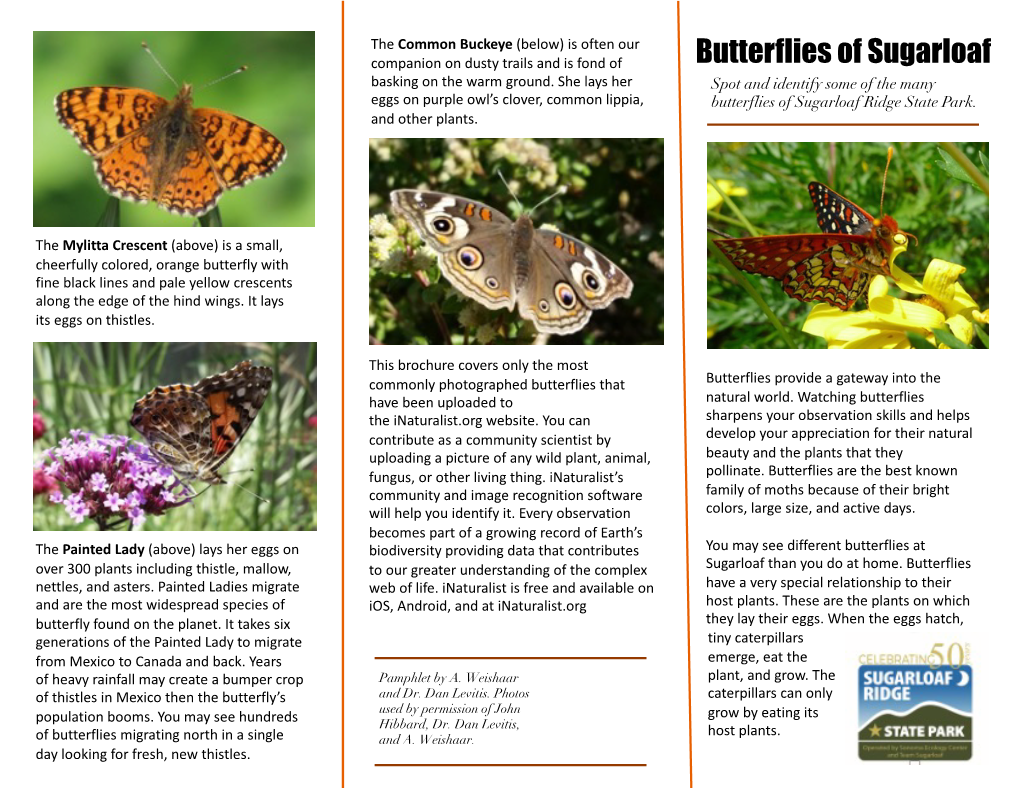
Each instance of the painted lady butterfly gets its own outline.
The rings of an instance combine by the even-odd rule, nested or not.
[[[230,370],[207,377],[193,385],[179,384],[156,388],[135,403],[130,423],[146,440],[159,459],[171,466],[182,480],[197,480],[212,484],[226,483],[216,471],[228,458],[258,414],[268,395],[272,383],[273,369],[254,365],[249,361],[242,361]]]

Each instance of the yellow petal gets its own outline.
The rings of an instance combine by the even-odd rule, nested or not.
[[[845,349],[910,349],[910,343],[902,332],[891,330],[874,330],[855,340],[847,342],[844,346]]]
[[[923,284],[911,275],[893,265],[891,271],[896,284],[901,290],[914,295],[924,295],[926,292]]]
[[[945,305],[950,304],[954,299],[956,294],[957,280],[967,270],[962,266],[940,259],[932,259],[926,270],[923,284],[926,292],[934,297],[941,303]]]
[[[733,181],[726,179],[717,179],[716,182],[725,194],[732,196],[747,196],[748,190],[743,187],[735,187]],[[707,186],[707,204],[708,210],[712,210],[720,205],[724,201],[719,192],[709,183]]]
[[[972,342],[974,334],[974,330],[972,322],[962,315],[955,315],[949,318],[945,321],[955,336],[962,341],[968,344]]]
[[[842,313],[838,316],[819,315],[809,326],[806,320],[804,332],[822,336],[830,343],[837,342],[852,342],[857,341],[874,333],[889,330],[889,326],[877,319],[869,311]]]
[[[946,306],[948,315],[962,314],[969,319],[976,319],[973,317],[977,312],[977,304],[958,282],[955,286],[954,297]]]
[[[889,259],[890,267],[894,263],[895,259],[909,247],[905,237],[902,239],[905,243],[899,244],[894,243],[890,252]]]
[[[880,320],[890,326],[920,329],[929,329],[941,326],[945,320],[944,316],[937,310],[919,303],[904,300],[888,296],[883,296],[869,300],[869,310]]]
[[[888,292],[888,282],[885,276],[878,275],[878,276],[873,277],[869,285],[868,296],[869,300],[886,295]]]
[[[814,307],[808,315],[802,327],[802,331],[816,336],[825,337],[829,336],[830,331],[837,331],[844,326],[855,322],[857,313],[844,312],[835,307],[821,304]]]

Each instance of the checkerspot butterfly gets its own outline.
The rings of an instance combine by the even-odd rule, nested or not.
[[[804,302],[822,301],[846,312],[866,292],[873,275],[891,276],[889,259],[894,246],[904,246],[910,234],[901,232],[895,219],[882,213],[881,206],[884,202],[885,178],[879,219],[820,183],[812,182],[808,186],[821,234],[801,234],[714,240],[727,258],[739,269],[779,280],[788,296]]]

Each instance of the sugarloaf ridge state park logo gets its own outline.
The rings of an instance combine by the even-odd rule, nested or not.
[[[904,666],[860,666],[859,671],[859,758],[865,760],[970,760],[972,751],[972,670],[970,666],[932,668],[926,665]]]

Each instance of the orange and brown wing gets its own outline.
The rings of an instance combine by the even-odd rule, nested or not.
[[[193,114],[194,124],[205,142],[210,162],[225,190],[241,187],[252,179],[269,175],[282,163],[286,156],[284,145],[272,134],[258,125],[237,116],[214,109],[194,109]]]
[[[56,114],[62,125],[69,130],[84,150],[92,156],[101,156],[154,119],[168,104],[167,100],[149,91],[133,88],[111,87],[80,87],[61,92],[55,99]]]
[[[158,197],[157,201],[159,205],[170,212],[185,215],[199,216],[206,213],[214,207],[224,188],[213,167],[202,141],[196,138],[194,146],[188,148],[184,154],[182,163],[174,178],[169,182]]]
[[[96,173],[104,190],[118,198],[143,203],[153,199],[153,178],[152,163],[148,150],[153,142],[143,131],[139,131],[126,139],[95,160]]]
[[[797,235],[767,236],[731,239],[714,239],[715,243],[730,261],[741,270],[779,280],[786,295],[803,302],[822,301],[846,312],[867,289],[872,275],[864,272],[856,265],[866,259],[864,240],[856,236],[843,234],[799,234]]]
[[[210,415],[207,434],[204,442],[207,450],[201,461],[207,473],[212,473],[227,459],[253,422],[267,397],[272,383],[273,373],[271,368],[255,366],[249,361],[243,361],[228,371],[205,378],[194,386],[195,392],[204,398]]]
[[[249,361],[243,361],[228,371],[205,378],[195,385],[179,384],[156,388],[136,402],[130,422],[145,438],[156,456],[171,467],[184,479],[196,478],[211,484],[223,483],[215,470],[227,460],[258,414],[268,395],[274,374],[270,368],[255,366]]]
[[[96,173],[104,189],[118,198],[144,202],[152,198],[153,182],[149,151],[153,141],[146,133],[147,126],[168,106],[166,100],[146,90],[116,87],[82,87],[64,91],[56,97],[55,106],[58,119],[74,136],[83,150],[94,157]]]

